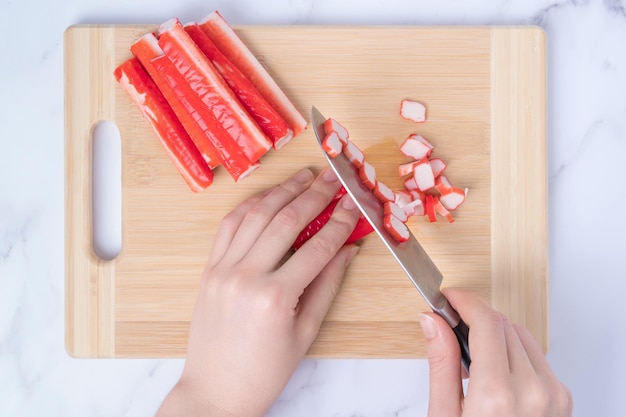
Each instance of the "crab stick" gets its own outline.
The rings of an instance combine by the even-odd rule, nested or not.
[[[191,190],[198,192],[208,187],[213,182],[213,174],[204,160],[201,154],[192,141],[163,95],[136,58],[130,58],[115,69],[114,76],[131,99],[137,106],[143,116],[149,123],[165,149],[170,158]]]
[[[296,137],[306,126],[306,121],[275,81],[220,14],[216,11],[207,16],[199,25],[214,43],[231,62],[256,86],[258,90],[283,118],[293,131]]]
[[[227,84],[241,102],[243,106],[265,134],[271,139],[275,149],[279,149],[290,141],[293,137],[293,132],[289,127],[286,122],[259,92],[252,82],[222,53],[197,23],[184,25],[185,30],[200,49],[214,66]]]
[[[272,143],[249,116],[233,92],[228,86],[212,64],[202,52],[187,33],[177,18],[166,21],[159,29],[158,43],[168,57],[216,119],[238,144],[251,162],[256,162],[272,147]]]

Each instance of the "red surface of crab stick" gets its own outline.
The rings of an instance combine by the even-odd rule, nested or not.
[[[176,115],[206,161],[210,168],[215,168],[221,164],[221,159],[210,139],[207,135],[213,134],[202,128],[210,124],[205,119],[210,119],[211,115],[207,113],[202,102],[195,98],[193,94],[187,95],[185,86],[180,85],[185,82],[180,76],[176,76],[177,71],[159,46],[156,37],[151,33],[147,33],[130,46],[132,54],[136,57],[160,90]],[[160,66],[158,70],[155,65]]]
[[[215,11],[207,16],[200,24],[200,26],[227,58],[256,86],[258,90],[265,98],[278,112],[288,124],[296,137],[306,126],[306,121],[282,90],[234,31],[219,13]]]
[[[197,23],[184,25],[185,30],[200,49],[212,63],[231,89],[239,99],[244,107],[266,135],[272,140],[275,149],[279,149],[293,138],[293,132],[286,122],[259,92],[252,82],[234,65],[227,58],[216,46]]]
[[[154,75],[153,79],[159,87],[164,87],[162,91],[177,115],[180,114],[181,120],[185,120],[185,127],[198,148],[204,154],[210,154],[222,164],[236,182],[243,179],[259,166],[258,162],[251,162],[240,147],[216,119],[213,113],[207,110],[203,102],[194,92],[191,87],[160,48],[153,35],[149,34],[141,38],[131,47],[131,51],[143,61],[147,61],[148,72]]]
[[[206,188],[212,183],[213,175],[199,151],[194,144],[162,94],[159,89],[137,59],[131,58],[115,69],[114,76],[149,123],[181,175],[192,191],[197,192]]]
[[[233,92],[228,86],[212,64],[189,36],[180,22],[174,18],[164,23],[159,29],[159,45],[178,70],[215,117],[241,147],[249,160],[253,162],[257,161],[272,147],[272,143],[249,116]]]

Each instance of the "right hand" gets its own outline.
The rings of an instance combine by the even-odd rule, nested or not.
[[[494,310],[484,301],[471,293],[454,289],[446,289],[444,294],[470,328],[469,345],[472,358],[467,396],[463,395],[460,353],[457,339],[447,323],[437,314],[425,313],[419,318],[426,339],[430,372],[429,417],[572,417],[573,402],[570,391],[555,377],[540,348],[528,330],[511,322],[508,318]]]

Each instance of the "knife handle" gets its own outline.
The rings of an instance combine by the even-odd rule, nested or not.
[[[431,306],[434,312],[440,315],[450,326],[453,330],[459,343],[461,354],[461,362],[466,371],[469,377],[469,368],[471,363],[471,359],[469,349],[469,329],[465,322],[461,318],[457,311],[453,308],[446,298],[442,296],[439,303],[435,306]]]
[[[469,369],[471,362],[468,339],[469,333],[469,329],[465,322],[461,318],[457,325],[453,329],[459,343],[461,352],[461,358],[462,364],[466,371],[469,377]]]

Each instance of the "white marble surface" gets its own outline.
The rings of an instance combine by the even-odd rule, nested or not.
[[[173,16],[190,21],[217,8],[233,23],[321,24],[326,23],[383,24],[537,24],[546,29],[549,45],[549,154],[551,350],[548,357],[555,370],[574,393],[576,416],[624,416],[626,329],[623,310],[626,291],[626,223],[623,212],[626,202],[626,9],[625,0],[530,0],[445,0],[437,1],[363,0],[187,1],[153,0],[30,1],[0,0],[0,32],[3,45],[0,85],[0,416],[151,416],[181,371],[182,360],[75,360],[68,357],[63,345],[63,30],[73,23],[159,23]],[[427,365],[420,360],[304,360],[269,416],[426,416]]]

